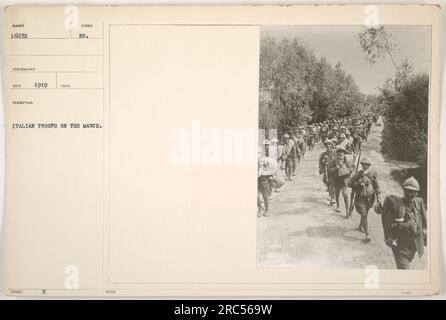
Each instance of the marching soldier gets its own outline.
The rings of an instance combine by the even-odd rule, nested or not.
[[[357,134],[359,133],[355,131],[353,134],[353,137],[351,145],[352,145],[353,152],[354,154],[358,154],[361,149],[362,140],[360,136]]]
[[[305,139],[304,132],[302,128],[300,128],[297,134],[297,139],[298,143],[299,151],[298,163],[300,163],[301,158],[303,159],[305,155],[306,149],[306,144]]]
[[[328,128],[325,122],[320,130],[320,140],[324,143],[328,136]]]
[[[396,263],[397,269],[409,269],[416,252],[420,258],[424,253],[424,248],[427,244],[427,227],[426,208],[423,199],[417,196],[420,189],[418,181],[412,177],[404,181],[403,186],[404,197],[402,198],[393,195],[386,198],[382,208],[382,221],[384,232],[385,242],[392,250]],[[379,210],[374,209],[380,214]]]
[[[276,140],[278,141],[277,150],[277,157],[278,169],[282,172],[280,173],[284,173],[285,169],[285,157],[287,152],[286,151],[287,147],[284,145],[283,140]]]
[[[339,137],[338,136],[338,128],[335,126],[334,126],[331,132],[328,136],[329,139],[331,140],[335,139],[336,141]]]
[[[296,147],[293,139],[290,139],[289,135],[285,134],[284,136],[286,149],[284,154],[283,157],[285,160],[285,168],[286,178],[288,181],[292,181],[291,174],[292,176],[293,170],[293,162],[294,160]]]
[[[337,142],[339,148],[346,149],[348,144],[349,144],[349,142],[346,138],[346,134],[345,133],[342,133],[339,135],[339,139],[338,144]]]
[[[349,130],[346,130],[345,134],[346,136],[346,140],[347,142],[345,148],[348,154],[352,154],[353,152],[353,143],[352,145],[353,140],[352,138]]]
[[[263,215],[266,217],[269,215],[269,199],[271,195],[272,188],[274,184],[273,180],[273,176],[277,171],[277,163],[275,159],[270,157],[264,157],[259,159],[258,168],[258,184],[257,207],[258,205],[257,214],[259,218],[262,214],[261,210],[262,208],[262,201],[263,199],[264,211]]]
[[[293,133],[292,135],[292,139],[294,143],[294,149],[292,165],[292,175],[295,176],[295,171],[296,173],[297,166],[300,162],[301,154],[301,149],[298,136],[297,133]]]
[[[322,152],[319,158],[319,174],[323,176],[323,183],[327,186],[327,190],[329,195],[328,199],[330,206],[335,203],[334,195],[335,197],[334,190],[334,178],[329,172],[329,166],[332,162],[332,160],[336,157],[336,153],[333,149],[333,144],[331,140],[327,139],[324,143],[326,150]]]
[[[346,150],[340,147],[336,151],[336,158],[333,160],[334,164],[333,174],[334,178],[334,186],[336,205],[336,212],[341,212],[340,205],[340,201],[339,197],[341,193],[345,204],[346,219],[349,217],[349,195],[348,191],[347,180],[349,177],[351,172],[346,160],[345,156]]]
[[[357,212],[360,214],[361,218],[358,230],[365,234],[365,241],[369,242],[371,240],[368,229],[368,212],[373,206],[375,199],[380,203],[380,193],[379,184],[377,178],[377,172],[371,165],[371,163],[365,156],[360,162],[362,169],[357,172],[351,179],[349,184],[355,196],[353,201]]]

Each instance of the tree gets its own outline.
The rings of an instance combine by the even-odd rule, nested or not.
[[[361,33],[358,36],[359,43],[363,50],[365,54],[367,60],[372,66],[379,58],[384,58],[388,55],[397,70],[397,65],[393,57],[392,52],[397,46],[393,35],[385,31],[384,27],[379,28],[367,28]]]
[[[310,121],[317,122],[325,120],[329,117],[338,117],[357,114],[361,111],[363,97],[353,78],[344,71],[339,63],[333,68],[324,57],[317,59],[312,51],[303,44],[298,38],[277,40],[271,37],[261,38],[260,59],[260,101],[259,128],[276,128],[283,132],[291,130]]]
[[[383,115],[385,120],[385,126],[383,131],[382,150],[394,159],[417,162],[421,167],[425,167],[427,162],[428,112],[429,80],[428,73],[413,74],[409,79],[400,82],[399,88],[388,86],[381,88],[381,99],[385,107]]]
[[[382,27],[378,29],[366,29],[358,35],[358,39],[367,60],[373,65],[379,58],[383,58],[388,55],[395,67],[395,73],[394,78],[388,79],[380,89],[380,94],[374,98],[375,106],[371,109],[378,110],[383,115],[384,125],[382,136],[382,151],[393,159],[417,162],[424,171],[427,165],[428,113],[429,81],[429,76],[425,73],[416,73],[412,65],[406,59],[397,65],[391,53],[397,46],[393,35],[387,32]]]

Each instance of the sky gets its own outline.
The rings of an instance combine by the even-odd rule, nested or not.
[[[372,65],[367,61],[357,39],[356,35],[364,30],[364,26],[266,26],[261,29],[262,37],[267,35],[279,38],[291,38],[298,37],[313,50],[317,58],[325,57],[333,66],[339,61],[345,71],[353,76],[357,84],[363,93],[368,94],[378,93],[377,88],[382,86],[388,78],[394,78],[395,68],[389,57],[378,60]],[[416,72],[429,72],[431,56],[431,32],[430,27],[422,26],[384,26],[385,30],[394,36],[397,46],[392,54],[397,65],[405,59],[412,63]]]

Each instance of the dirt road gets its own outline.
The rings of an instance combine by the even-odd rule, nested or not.
[[[357,230],[359,223],[359,216],[355,210],[352,217],[346,220],[344,210],[340,214],[327,205],[325,187],[318,173],[318,158],[324,147],[319,143],[313,151],[307,151],[305,158],[298,167],[293,181],[289,181],[281,188],[279,193],[273,194],[270,207],[271,212],[270,216],[258,218],[257,231],[257,258],[258,266],[279,266],[313,268],[345,268],[362,269],[369,265],[374,265],[381,269],[395,269],[395,263],[391,251],[384,243],[381,219],[372,208],[369,213],[369,229],[372,241],[367,243],[363,240],[365,235]],[[387,163],[380,152],[380,147],[382,126],[374,125],[368,140],[363,143],[362,154],[370,159],[377,170],[383,198],[390,194],[402,195],[401,187],[390,175],[391,170],[407,165],[393,161]],[[420,259],[416,257],[411,265],[413,269],[425,268],[426,256]]]

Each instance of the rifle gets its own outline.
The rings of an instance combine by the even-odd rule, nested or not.
[[[350,198],[350,206],[348,215],[351,216],[354,208],[354,202],[356,194],[357,193],[353,190],[355,189],[353,187],[352,190]],[[355,176],[357,175],[360,162],[361,154],[362,150],[360,149],[356,166],[355,171]]]

